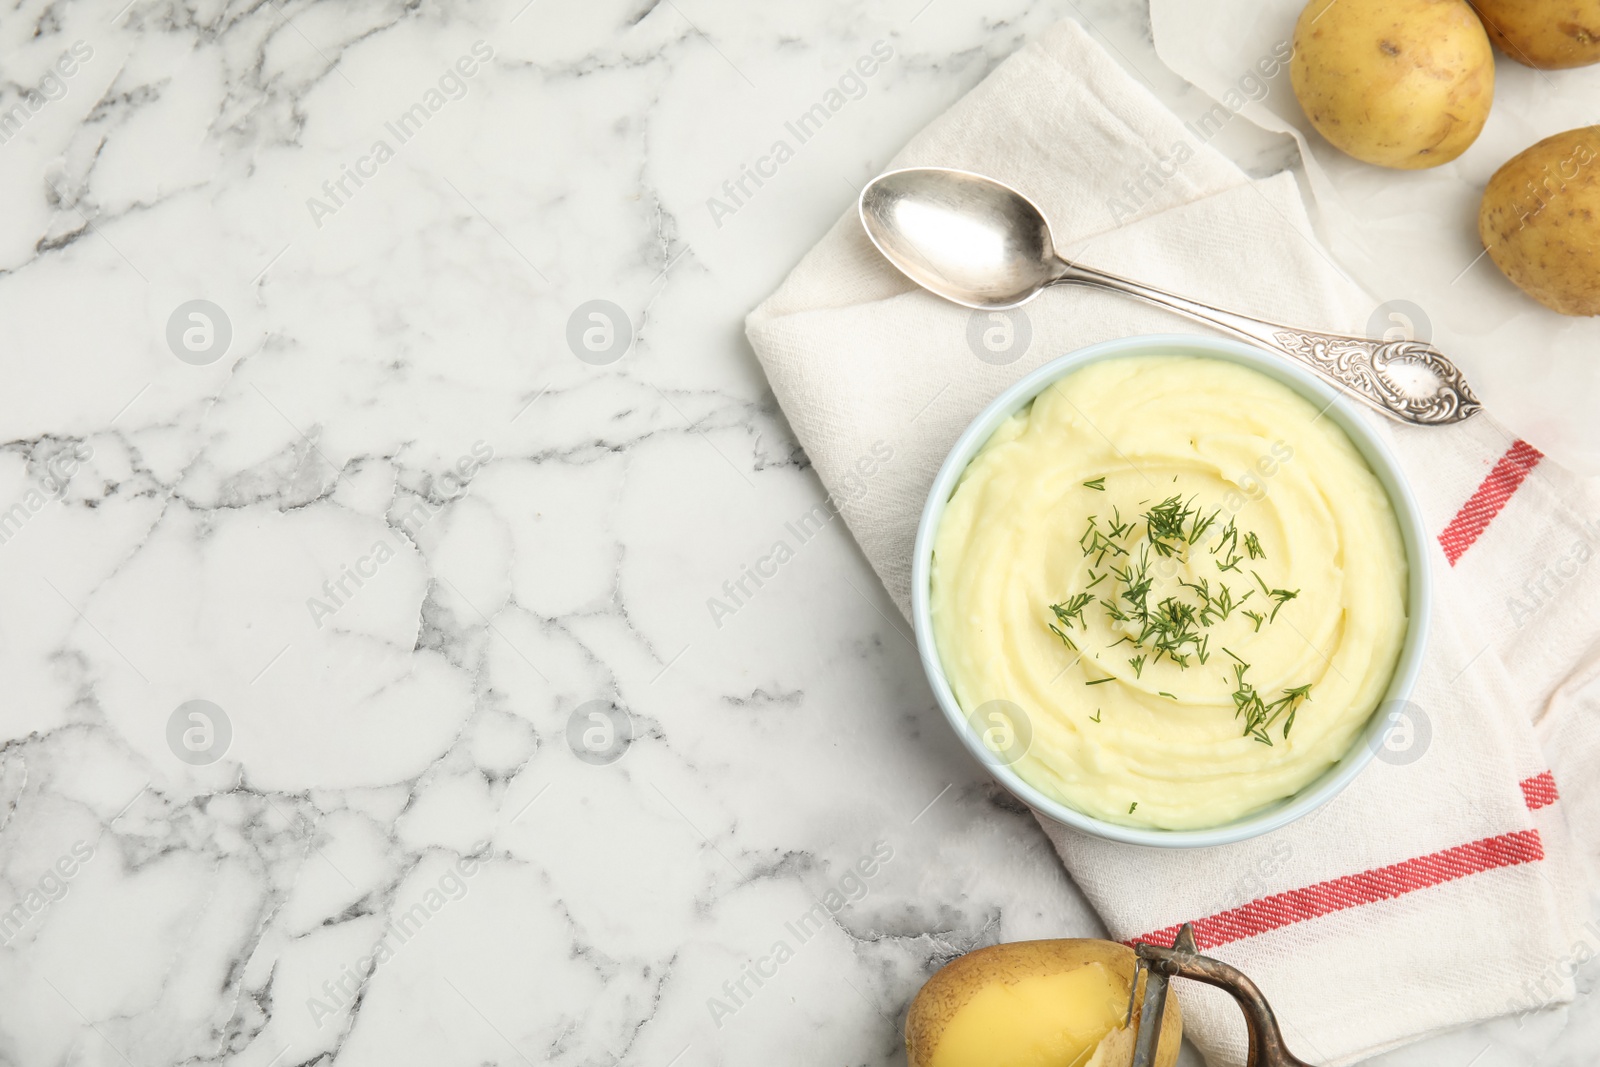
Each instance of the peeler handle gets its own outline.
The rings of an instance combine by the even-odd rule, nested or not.
[[[1274,1013],[1261,991],[1247,975],[1226,963],[1199,954],[1196,949],[1191,928],[1186,924],[1171,948],[1140,943],[1135,945],[1136,954],[1153,969],[1171,975],[1184,977],[1223,989],[1237,1001],[1245,1017],[1249,1040],[1247,1067],[1313,1067],[1289,1052]]]

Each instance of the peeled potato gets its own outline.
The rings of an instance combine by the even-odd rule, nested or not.
[[[996,945],[963,955],[936,972],[913,999],[906,1022],[908,1067],[1127,1067],[1133,1061],[1134,1029],[1123,1028],[1137,959],[1131,949],[1113,942],[1089,939],[1065,939]],[[1168,995],[1156,1060],[1157,1067],[1172,1067],[1176,1060],[1183,1030],[1176,997]]]
[[[1504,164],[1488,182],[1480,208],[1479,233],[1491,259],[1512,282],[1537,301],[1562,314],[1578,316],[1600,315],[1600,125],[1571,130],[1542,140]]]
[[[1600,62],[1600,0],[1472,0],[1491,39],[1508,57],[1529,66],[1541,69],[1564,69]]]
[[[1397,169],[1420,169],[1438,166],[1456,158],[1475,141],[1489,115],[1494,85],[1493,51],[1482,23],[1466,0],[1312,0],[1301,13],[1295,29],[1290,79],[1297,98],[1314,127],[1334,146],[1359,160]]]

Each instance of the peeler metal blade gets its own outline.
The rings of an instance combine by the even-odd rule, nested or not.
[[[1288,1051],[1274,1013],[1259,988],[1244,974],[1228,964],[1199,954],[1192,924],[1184,924],[1170,948],[1137,941],[1133,947],[1138,959],[1134,982],[1136,990],[1140,972],[1146,975],[1145,998],[1135,1037],[1134,1067],[1152,1067],[1160,1033],[1169,975],[1192,979],[1225,990],[1239,1005],[1244,1014],[1248,1037],[1247,1067],[1311,1067]]]
[[[1149,966],[1148,961],[1140,959],[1136,970],[1133,993],[1137,992],[1139,975],[1145,978],[1143,1003],[1137,1018],[1137,1027],[1132,1067],[1154,1067],[1157,1049],[1159,1044],[1168,990],[1168,976],[1160,971]]]

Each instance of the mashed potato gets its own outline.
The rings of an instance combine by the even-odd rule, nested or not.
[[[931,609],[939,654],[952,691],[990,745],[1039,791],[1094,817],[1129,825],[1189,830],[1227,823],[1302,789],[1345,755],[1386,691],[1407,627],[1407,564],[1398,523],[1383,487],[1341,429],[1291,389],[1251,369],[1215,359],[1156,356],[1115,359],[1084,367],[1054,384],[999,428],[966,469],[936,531],[931,576]]]

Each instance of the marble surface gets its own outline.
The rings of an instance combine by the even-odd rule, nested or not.
[[[0,306],[8,384],[0,402],[0,1006],[0,1063],[113,1065],[898,1063],[905,1003],[937,964],[996,940],[1095,934],[1099,928],[1028,814],[993,787],[943,727],[886,597],[838,522],[812,535],[733,612],[712,608],[822,494],[743,340],[741,322],[897,147],[1030,35],[1061,16],[1082,18],[1183,115],[1205,105],[1155,58],[1143,5],[1122,0],[907,0],[776,5],[703,0],[274,3],[17,3],[0,22]],[[1571,1009],[1488,1024],[1386,1057],[1391,1064],[1589,1064],[1600,1010],[1587,996]],[[1293,161],[1292,144],[1238,129],[1226,146],[1259,174]],[[802,140],[787,126],[832,91],[845,101]],[[881,41],[890,54],[868,78],[848,74]]]

